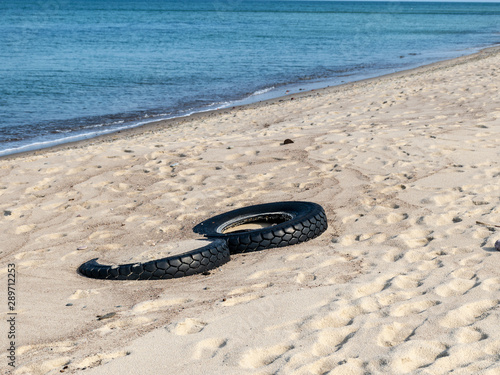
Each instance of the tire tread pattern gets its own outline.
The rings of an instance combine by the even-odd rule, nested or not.
[[[226,241],[217,238],[216,240],[205,246],[177,256],[168,257],[141,263],[124,264],[115,266],[99,264],[95,258],[84,263],[79,267],[78,272],[87,277],[99,279],[116,280],[153,280],[177,278],[204,272],[211,270],[229,261],[230,257],[230,253]]]

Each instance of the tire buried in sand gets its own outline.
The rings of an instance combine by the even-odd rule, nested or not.
[[[311,202],[289,201],[263,204],[240,208],[208,219],[200,223],[193,228],[194,232],[204,235],[210,239],[226,239],[231,254],[256,251],[264,249],[287,246],[307,241],[318,236],[324,232],[328,226],[325,212],[321,206]]]
[[[96,258],[88,261],[79,267],[78,272],[83,275],[92,278],[114,280],[153,280],[177,278],[205,272],[213,269],[229,261],[230,257],[230,253],[225,239],[214,239],[208,245],[181,254],[150,261],[116,265],[115,266],[99,264]]]

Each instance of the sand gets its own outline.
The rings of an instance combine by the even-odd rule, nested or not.
[[[500,254],[494,250],[500,223],[500,48],[489,48],[479,53],[397,74],[277,99],[269,102],[197,115],[75,144],[0,159],[0,218],[2,245],[0,253],[1,343],[0,369],[17,374],[256,374],[473,374],[500,374]],[[325,207],[330,227],[320,237],[299,245],[233,256],[231,261],[208,274],[161,281],[109,281],[84,278],[75,272],[80,264],[95,257],[107,262],[151,260],[201,238],[191,231],[196,223],[236,207],[285,200],[313,201]],[[9,368],[7,356],[7,264],[16,265],[16,368]],[[284,145],[286,137],[295,142]]]

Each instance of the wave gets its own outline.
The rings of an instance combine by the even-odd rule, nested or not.
[[[253,97],[251,96],[257,96],[265,94],[275,89],[275,86],[271,86],[271,87],[264,88],[256,91],[249,96]]]

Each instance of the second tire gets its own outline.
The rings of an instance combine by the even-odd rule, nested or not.
[[[327,219],[324,209],[319,205],[312,202],[288,201],[263,204],[245,207],[224,213],[201,222],[193,228],[194,232],[204,235],[208,238],[226,239],[231,254],[250,252],[270,248],[287,246],[307,241],[322,234],[328,227]],[[256,229],[244,229],[250,224],[254,224],[262,226]]]

